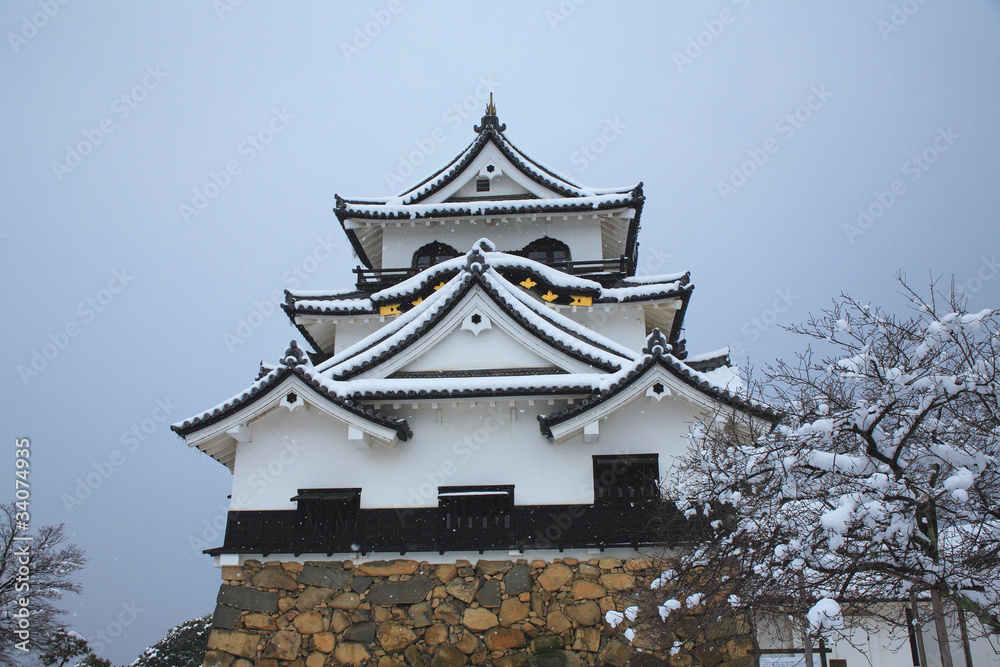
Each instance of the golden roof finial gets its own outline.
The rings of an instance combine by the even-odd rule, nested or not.
[[[490,96],[490,101],[486,109],[486,116],[496,116],[496,110],[495,106],[493,102],[493,95],[491,91]]]

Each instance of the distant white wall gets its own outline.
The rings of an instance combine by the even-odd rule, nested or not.
[[[845,636],[828,647],[831,651],[827,659],[842,659],[847,661],[847,667],[914,667],[907,630],[904,625],[894,625],[883,621],[873,625],[870,618],[863,623],[847,615],[845,619]],[[761,648],[802,648],[801,630],[796,630],[793,637],[786,620],[782,619],[780,630],[776,633],[773,628],[758,630],[758,640]],[[920,613],[923,624],[922,632],[928,667],[941,667],[940,652],[930,611],[929,604],[920,604]],[[977,667],[1000,667],[1000,655],[987,638],[980,637],[970,642],[973,664]],[[955,667],[965,667],[966,663],[957,623],[957,614],[950,611],[945,615],[949,631],[949,649]],[[971,614],[967,619],[971,636],[982,635],[981,626]],[[993,643],[1000,649],[1000,638],[995,637]],[[818,654],[815,658],[816,667],[820,665]]]

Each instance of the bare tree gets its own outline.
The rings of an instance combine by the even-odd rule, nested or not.
[[[13,504],[0,504],[0,667],[13,667],[30,652],[38,651],[39,655],[53,649],[60,637],[67,634],[58,617],[64,612],[56,605],[65,592],[79,592],[82,588],[73,578],[73,574],[82,567],[86,560],[83,551],[74,545],[64,545],[66,538],[63,524],[42,527],[28,540],[17,540],[17,510]]]

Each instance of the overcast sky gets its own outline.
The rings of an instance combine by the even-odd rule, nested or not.
[[[12,498],[14,437],[30,436],[33,526],[62,522],[91,559],[81,574],[85,592],[65,599],[72,627],[95,642],[104,632],[105,656],[125,664],[177,622],[212,611],[221,576],[199,549],[222,543],[204,528],[223,513],[232,478],[224,466],[188,448],[167,427],[241,391],[253,380],[260,360],[275,361],[297,332],[268,300],[273,289],[350,287],[354,258],[333,214],[334,196],[391,196],[448,161],[471,141],[490,90],[511,141],[541,162],[594,188],[646,183],[639,267],[644,274],[690,270],[695,287],[685,331],[692,353],[731,345],[735,361],[759,366],[802,345],[779,328],[823,307],[842,290],[904,312],[892,275],[901,269],[920,287],[929,275],[953,277],[977,309],[999,305],[1000,4],[986,1],[690,2],[528,2],[456,3],[373,1],[342,3],[83,2],[10,0],[2,5],[0,164],[0,344],[3,375],[0,420]]]

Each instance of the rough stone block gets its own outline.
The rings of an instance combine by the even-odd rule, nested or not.
[[[219,630],[214,630],[209,634],[208,650],[216,650],[247,658],[255,658],[258,640],[256,635],[237,631]]]
[[[504,628],[493,628],[484,634],[483,638],[487,648],[491,651],[503,651],[524,646],[526,639],[525,634],[519,630]]]
[[[508,627],[527,618],[530,610],[529,605],[516,598],[509,598],[500,605],[499,619],[502,626]]]
[[[346,642],[338,645],[335,650],[334,657],[337,662],[348,664],[356,667],[360,667],[366,663],[372,656],[364,644]]]
[[[447,585],[446,590],[448,594],[468,604],[473,602],[478,592],[481,580],[466,581],[460,578],[455,578]]]
[[[270,640],[266,645],[262,653],[262,658],[273,658],[279,660],[293,660],[297,657],[301,644],[301,637],[298,633],[291,631],[279,631],[272,636]]]
[[[453,646],[449,644],[443,644],[435,653],[433,658],[430,663],[430,667],[460,667],[467,664],[466,656]]]
[[[374,641],[376,633],[376,623],[369,621],[352,624],[344,633],[344,639],[348,641],[359,642],[365,644],[369,644]]]
[[[476,569],[478,573],[488,576],[493,576],[505,573],[511,569],[514,565],[511,561],[499,561],[479,560],[476,565]]]
[[[260,589],[278,589],[290,591],[294,591],[298,589],[296,581],[280,567],[266,567],[253,575],[252,580],[253,586]]]
[[[403,649],[416,641],[416,635],[411,629],[406,626],[396,622],[387,622],[379,625],[376,632],[379,643],[384,650],[389,653],[398,651]]]
[[[391,561],[374,561],[362,564],[358,568],[359,572],[364,575],[376,577],[382,576],[383,577],[395,575],[412,575],[416,573],[419,567],[419,563],[411,560],[393,560]]]
[[[203,667],[231,667],[236,659],[236,657],[226,652],[212,650],[214,651],[207,651],[204,656]]]
[[[234,630],[236,621],[241,616],[241,610],[225,605],[217,604],[213,616],[213,628],[220,628],[230,630]]]
[[[474,632],[481,632],[497,626],[499,622],[497,617],[494,613],[487,609],[481,607],[479,608],[467,608],[464,613],[462,619],[462,623],[465,627]]]
[[[370,585],[374,581],[374,577],[364,576],[356,576],[351,582],[351,589],[358,593],[362,593],[367,590]]]
[[[553,591],[557,590],[573,579],[573,572],[571,568],[561,563],[553,563],[547,567],[538,577],[537,582],[545,591]]]
[[[425,575],[416,575],[405,581],[373,583],[367,594],[366,601],[372,604],[414,604],[423,601],[426,596],[432,589],[434,585],[432,580]]]
[[[222,585],[217,598],[217,603],[243,610],[270,613],[277,613],[277,594],[247,588],[240,586]]]
[[[534,639],[531,643],[532,652],[537,655],[548,653],[555,651],[560,650],[564,647],[564,641],[562,637],[557,635],[548,635]]]
[[[336,567],[322,567],[310,565],[306,565],[303,569],[302,573],[298,576],[298,581],[303,584],[337,589],[341,589],[345,587],[351,579],[352,572]]]
[[[489,608],[500,608],[502,597],[500,583],[498,580],[487,580],[482,586],[477,594],[475,599],[481,606]],[[482,562],[490,562],[488,561],[479,561]]]
[[[311,635],[321,632],[325,629],[322,615],[316,611],[309,611],[298,615],[293,620],[293,624],[295,628],[300,634],[307,635]]]

